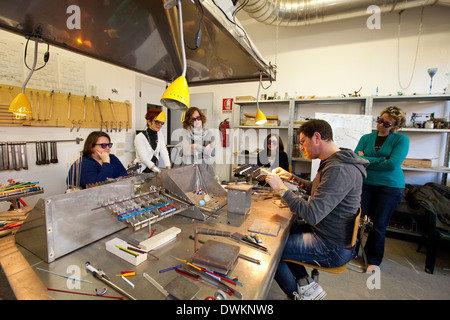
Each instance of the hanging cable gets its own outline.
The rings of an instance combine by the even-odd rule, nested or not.
[[[419,28],[419,32],[417,42],[415,55],[414,60],[412,73],[407,86],[405,87],[402,85],[400,77],[400,33],[401,19],[401,15],[404,11],[405,10],[401,10],[399,13],[398,28],[398,36],[397,61],[398,75],[398,79],[399,85],[402,90],[404,90],[408,89],[412,81],[414,75],[415,69],[418,53],[419,44],[422,31],[424,7],[422,7],[421,10]]]
[[[37,46],[39,41],[41,40],[40,36],[35,34],[30,34],[32,35],[27,36],[27,39],[25,47],[24,58],[24,63],[26,67],[30,70],[32,70],[33,69],[29,67],[26,60],[28,44],[31,38],[34,38],[35,40],[35,46]],[[44,65],[43,65],[38,68],[34,69],[34,71],[37,71],[41,69],[46,66],[46,65],[49,60],[50,55],[49,50],[49,45],[47,42],[47,51],[45,52],[43,60],[44,60]]]

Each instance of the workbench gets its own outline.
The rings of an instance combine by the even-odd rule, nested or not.
[[[269,193],[267,198],[252,194],[251,208],[248,214],[244,215],[229,213],[226,206],[219,210],[217,217],[202,221],[179,215],[159,221],[151,226],[151,230],[143,230],[139,232],[149,232],[155,230],[155,235],[174,226],[181,229],[176,239],[153,251],[146,261],[136,266],[105,250],[105,242],[115,238],[125,240],[136,231],[129,228],[125,228],[57,259],[51,263],[47,263],[19,245],[8,242],[8,252],[0,254],[0,261],[17,299],[92,300],[107,300],[112,299],[98,296],[88,296],[47,290],[47,288],[93,294],[107,288],[106,296],[124,297],[95,277],[86,268],[86,262],[103,271],[110,277],[111,281],[138,300],[164,300],[165,296],[143,277],[146,272],[163,287],[180,275],[173,270],[161,273],[160,270],[179,265],[187,266],[173,257],[189,261],[194,252],[194,241],[189,237],[194,235],[195,228],[204,228],[245,234],[249,234],[248,229],[257,219],[281,224],[277,237],[262,234],[262,245],[268,249],[268,253],[237,242],[230,238],[199,234],[199,241],[214,240],[239,246],[241,254],[260,260],[259,264],[239,258],[227,276],[231,278],[237,277],[242,286],[226,283],[242,294],[244,300],[264,300],[270,288],[280,257],[288,236],[293,216],[289,209],[276,197]],[[194,299],[203,299],[213,296],[217,289],[196,281],[187,279],[200,288]],[[134,284],[134,288],[120,277],[115,276],[124,270],[135,272],[135,277],[126,278]],[[84,280],[80,281],[67,279],[56,274],[61,274]],[[238,300],[235,296],[226,295],[227,300]]]

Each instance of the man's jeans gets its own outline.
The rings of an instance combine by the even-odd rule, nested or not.
[[[380,265],[384,255],[386,228],[388,226],[393,213],[403,197],[404,193],[404,188],[395,188],[383,186],[379,186],[363,185],[363,189],[361,201],[361,216],[370,216],[373,226],[372,230],[370,231],[364,248],[368,264],[376,265]]]
[[[304,262],[309,264],[327,267],[338,267],[343,265],[352,259],[352,250],[341,248],[327,241],[313,231],[311,227],[302,221],[294,221],[285,247],[282,254],[281,260],[286,259]],[[275,275],[275,279],[282,290],[287,294],[289,298],[293,298],[293,291],[297,292],[297,280],[305,278],[309,275],[304,266],[296,264],[290,262],[280,261]]]

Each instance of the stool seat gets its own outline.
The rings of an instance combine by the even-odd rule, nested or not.
[[[344,265],[339,267],[335,267],[331,268],[314,265],[300,262],[298,261],[286,259],[282,259],[282,261],[287,262],[289,262],[305,266],[313,269],[327,272],[337,274],[343,273],[346,269],[348,265],[348,263]]]

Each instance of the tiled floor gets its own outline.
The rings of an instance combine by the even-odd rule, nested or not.
[[[386,239],[385,256],[378,273],[379,277],[375,274],[363,273],[358,267],[362,263],[358,260],[352,260],[346,271],[342,274],[332,274],[320,271],[319,283],[327,293],[326,300],[450,300],[450,244],[442,241],[438,254],[434,274],[429,274],[424,271],[426,246],[422,248],[421,253],[417,252],[417,243],[407,239],[402,239],[397,236],[391,236]],[[285,300],[286,297],[274,280],[267,298],[269,300]]]

